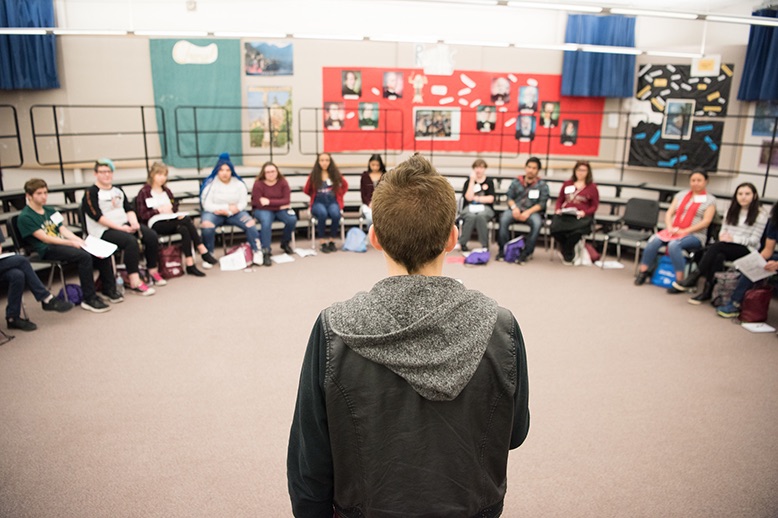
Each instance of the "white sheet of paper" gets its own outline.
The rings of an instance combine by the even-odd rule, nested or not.
[[[8,252],[0,254],[0,259],[2,259],[16,255],[16,253],[14,252]]]
[[[480,204],[472,204],[472,203],[468,205],[469,212],[473,214],[477,214],[483,212],[484,210],[484,205]]]
[[[164,214],[157,214],[153,216],[149,219],[148,226],[152,227],[156,222],[169,220],[174,219],[188,215],[188,212],[176,212],[178,213]]]
[[[231,254],[221,257],[219,260],[220,267],[222,271],[236,271],[245,269],[247,265],[242,247],[241,249]]]
[[[745,329],[751,332],[756,333],[769,333],[777,331],[775,328],[765,323],[742,323],[741,326]]]
[[[99,258],[106,258],[113,254],[118,249],[117,245],[90,235],[84,241],[86,242],[80,247],[92,255]]]
[[[317,254],[315,250],[311,249],[299,248],[295,248],[294,252],[300,257],[316,256]]]
[[[574,207],[567,207],[561,209],[560,213],[563,214],[573,215],[577,215],[577,209]]]
[[[766,260],[756,251],[752,251],[751,253],[732,262],[736,268],[753,282],[772,276],[774,272],[765,270]]]
[[[278,264],[293,262],[294,262],[294,258],[291,256],[287,254],[280,254],[271,257],[272,261]]]

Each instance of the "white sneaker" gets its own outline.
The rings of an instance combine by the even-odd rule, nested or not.
[[[202,268],[208,270],[213,268],[213,265],[210,263],[206,261],[202,261]]]
[[[253,264],[258,266],[262,266],[263,264],[263,253],[260,251],[255,251],[253,255]]]

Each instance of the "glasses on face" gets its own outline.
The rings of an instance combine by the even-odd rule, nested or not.
[[[97,174],[113,174],[113,171],[110,169],[99,169],[95,172],[97,172]]]

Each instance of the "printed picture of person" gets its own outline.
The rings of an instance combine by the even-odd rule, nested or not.
[[[571,146],[577,143],[578,128],[579,120],[563,120],[562,123],[562,133],[560,137],[560,140],[563,145]]]
[[[377,128],[379,119],[379,108],[378,103],[363,103],[359,103],[359,125],[361,129],[369,129],[371,130]]]
[[[491,85],[491,102],[497,105],[502,105],[510,103],[510,83],[507,78],[503,77],[492,78]]]
[[[527,140],[531,141],[534,140],[536,129],[536,118],[532,115],[520,115],[518,118],[517,125],[516,138],[522,140]]]
[[[324,125],[326,129],[333,130],[338,130],[342,129],[345,117],[345,112],[343,103],[334,102],[325,103],[324,120]]]
[[[559,102],[554,102],[546,101],[542,103],[542,108],[540,118],[540,123],[543,128],[553,128],[557,127],[560,113]]]
[[[362,88],[361,71],[346,70],[342,72],[342,93],[343,97],[352,99],[361,97]]]
[[[538,103],[538,91],[537,87],[531,86],[524,86],[519,89],[519,112],[529,112],[533,113],[537,111]]]
[[[481,132],[493,132],[496,126],[497,115],[495,106],[480,106],[477,108],[476,119],[477,120],[476,129]]]
[[[393,100],[402,98],[403,92],[403,74],[400,72],[389,71],[391,72],[385,72],[383,76],[383,98]]]

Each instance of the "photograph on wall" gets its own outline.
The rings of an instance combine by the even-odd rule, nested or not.
[[[361,96],[362,90],[362,86],[361,71],[355,70],[344,70],[342,73],[342,94],[345,99],[357,99]]]
[[[324,128],[330,130],[338,130],[342,129],[345,119],[345,110],[344,103],[340,102],[326,102],[324,106],[324,111],[323,115],[324,119]]]
[[[414,135],[416,140],[459,140],[460,128],[460,110],[457,108],[423,108],[418,107],[414,109],[414,126],[415,130]]]
[[[292,87],[249,87],[247,93],[248,119],[250,131],[250,147],[257,147],[275,147],[286,147],[292,140],[292,121],[293,117],[292,102]]]
[[[478,106],[476,114],[476,130],[482,132],[491,132],[495,130],[497,119],[497,112],[495,106],[483,105],[485,106]]]
[[[760,101],[755,103],[755,113],[752,128],[752,136],[757,136],[772,137],[775,130],[778,119],[778,102],[774,101]]]
[[[370,102],[361,102],[358,109],[359,117],[359,127],[364,130],[373,130],[378,127],[379,117],[379,107],[378,103]]]
[[[519,89],[519,111],[525,113],[533,113],[537,110],[538,104],[538,88],[534,86],[524,86]]]
[[[403,84],[404,77],[402,72],[391,71],[383,73],[383,98],[393,100],[402,98],[404,83]]]
[[[536,118],[532,115],[520,115],[517,120],[516,125],[516,132],[515,136],[517,140],[530,141],[534,140],[536,131]]]
[[[282,76],[293,75],[293,43],[288,43],[279,45],[262,42],[245,42],[244,48],[245,73],[249,76]]]
[[[560,137],[560,142],[564,145],[569,146],[574,146],[577,142],[579,120],[563,120],[561,125],[562,129]]]
[[[775,144],[775,147],[771,147],[771,141],[763,141],[761,148],[759,161],[759,165],[768,165],[768,161],[771,166],[778,166],[778,143]]]
[[[692,126],[695,108],[695,100],[690,100],[668,99],[666,106],[663,126],[662,137],[666,139],[679,139],[688,140],[691,135]]]
[[[498,106],[510,103],[510,87],[511,85],[508,79],[504,77],[496,77],[491,80],[491,86],[490,91],[492,103]]]
[[[557,127],[560,115],[560,102],[545,101],[541,103],[542,108],[540,115],[540,125],[544,128],[553,128]]]

